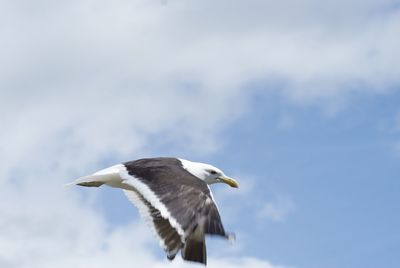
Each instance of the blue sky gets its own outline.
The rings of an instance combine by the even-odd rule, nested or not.
[[[269,256],[271,260],[287,259],[289,264],[296,264],[301,267],[395,267],[398,263],[394,254],[400,243],[396,230],[400,220],[397,211],[399,183],[397,174],[399,174],[399,152],[392,146],[397,142],[398,134],[390,127],[398,110],[399,95],[395,93],[377,97],[372,95],[354,96],[354,100],[341,111],[332,116],[324,116],[317,107],[294,107],[283,100],[279,96],[269,95],[254,103],[252,113],[224,133],[231,138],[229,149],[220,155],[233,169],[238,166],[252,172],[257,178],[257,194],[268,193],[268,189],[271,184],[292,197],[296,209],[290,213],[285,221],[276,223],[268,222],[263,224],[265,228],[254,233],[255,244],[250,246],[250,252],[257,252],[258,256]],[[282,116],[292,116],[292,125],[284,129],[279,127]],[[270,240],[277,242],[268,246]]]
[[[219,185],[212,185],[226,229],[237,233],[237,243],[233,246],[217,239],[208,239],[209,267],[301,268],[362,267],[399,267],[396,253],[400,250],[399,218],[400,105],[400,21],[398,0],[338,1],[330,3],[309,0],[280,2],[268,1],[173,1],[123,0],[94,2],[89,0],[52,2],[44,0],[33,6],[24,1],[0,2],[1,41],[0,49],[0,121],[4,127],[0,129],[0,266],[13,268],[82,267],[194,267],[179,260],[169,263],[137,212],[120,191],[103,187],[95,189],[61,187],[64,183],[119,162],[150,156],[175,156],[213,164],[238,180],[242,186],[237,190]]]
[[[222,200],[222,209],[229,206],[236,207],[227,227],[237,231],[239,239],[246,235],[246,245],[241,249],[240,253],[268,259],[275,263],[284,263],[299,267],[395,267],[398,263],[396,252],[400,246],[400,238],[397,232],[400,221],[397,211],[400,198],[398,194],[400,185],[398,180],[400,152],[396,145],[399,139],[399,130],[393,127],[398,117],[400,96],[397,91],[380,96],[373,94],[355,94],[349,104],[333,115],[326,115],[319,106],[303,107],[289,102],[276,93],[258,94],[251,102],[251,108],[245,115],[218,134],[224,142],[223,150],[199,158],[214,163],[235,175],[243,173],[252,178],[252,192],[237,200],[235,195]],[[282,221],[258,216],[259,200],[276,200],[276,195],[282,195],[293,203]],[[121,195],[105,188],[103,204],[106,210],[118,203],[122,206],[108,215],[115,225],[131,220],[133,216],[125,213],[130,206]],[[175,149],[159,149],[160,155],[177,155]],[[217,192],[232,190],[216,184]],[[244,184],[249,180],[244,176],[237,179]],[[243,198],[256,199],[244,202]],[[111,198],[115,203],[104,201]],[[218,247],[224,246],[218,242]],[[282,120],[289,123],[282,124]]]

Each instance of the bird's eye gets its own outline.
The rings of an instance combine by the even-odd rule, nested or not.
[[[214,175],[218,173],[214,170],[210,170],[210,174]]]

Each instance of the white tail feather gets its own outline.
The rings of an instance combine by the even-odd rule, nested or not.
[[[89,186],[99,186],[103,184],[110,184],[119,183],[121,182],[121,178],[119,172],[121,165],[119,164],[99,171],[91,175],[86,176],[79,178],[76,180],[70,183],[65,184],[64,186],[78,185]]]

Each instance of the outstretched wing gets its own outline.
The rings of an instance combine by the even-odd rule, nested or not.
[[[167,219],[171,227],[175,229],[180,238],[182,243],[185,243],[186,238],[198,227],[205,233],[227,237],[216,205],[212,197],[210,190],[205,182],[197,178],[182,168],[180,161],[174,158],[152,158],[150,159],[143,159],[124,163],[125,170],[121,170],[120,173],[123,183],[133,187],[144,201],[142,201],[157,210],[163,219]],[[170,176],[174,173],[174,177]]]
[[[128,199],[138,208],[139,212],[144,219],[158,238],[160,242],[160,246],[167,252],[170,259],[174,258],[176,254],[183,246],[183,244],[179,235],[176,231],[170,224],[168,220],[163,218],[158,210],[147,201],[141,194],[136,191],[132,190],[123,190]]]

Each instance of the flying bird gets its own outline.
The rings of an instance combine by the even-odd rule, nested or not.
[[[215,183],[225,183],[232,187],[238,188],[238,183],[233,179],[228,177],[219,169],[211,165],[177,158],[161,157],[159,158],[146,158],[115,165],[87,176],[82,177],[71,183],[77,185],[89,187],[98,187],[104,184],[116,188],[122,189],[126,196],[138,209],[141,215],[146,221],[160,242],[160,246],[165,250],[168,260],[173,260],[179,251],[184,260],[196,262],[206,265],[207,259],[206,252],[205,235],[215,235],[223,237],[229,240],[234,240],[234,234],[225,232],[217,206],[209,186]]]

